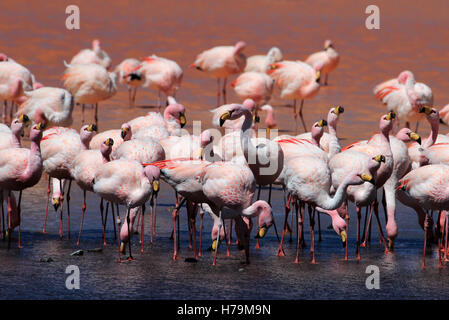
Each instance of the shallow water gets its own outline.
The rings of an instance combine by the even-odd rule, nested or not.
[[[39,1],[3,1],[0,5],[0,50],[28,67],[40,82],[50,86],[61,86],[60,78],[64,70],[63,60],[69,61],[74,54],[82,48],[90,46],[91,39],[98,37],[116,65],[124,58],[146,56],[154,53],[177,61],[184,69],[183,85],[176,98],[188,107],[187,120],[203,120],[203,129],[210,126],[210,114],[205,111],[215,106],[215,81],[187,67],[199,52],[214,45],[234,43],[241,39],[247,42],[246,55],[266,52],[273,45],[280,47],[286,59],[304,59],[309,53],[320,50],[325,39],[332,38],[342,58],[339,67],[329,78],[330,86],[321,89],[317,97],[305,103],[305,116],[307,124],[326,116],[329,106],[339,104],[346,107],[338,128],[344,144],[367,138],[376,130],[379,117],[386,109],[372,96],[372,88],[378,83],[395,76],[405,69],[412,70],[418,80],[432,86],[436,105],[445,105],[449,100],[446,53],[449,49],[447,19],[449,4],[445,0],[431,2],[378,1],[381,13],[381,30],[365,29],[365,9],[369,2],[363,1],[330,2],[326,1],[228,1],[224,2],[138,1],[122,1],[106,2],[92,1],[78,1],[81,12],[81,31],[65,30],[65,4],[61,2]],[[80,218],[81,192],[74,186],[72,197],[72,239],[60,241],[58,235],[58,215],[50,208],[48,234],[41,234],[45,206],[46,182],[43,178],[39,185],[23,193],[23,249],[17,249],[16,233],[10,250],[6,251],[6,242],[0,242],[0,298],[128,298],[207,299],[220,298],[247,299],[256,298],[277,299],[448,298],[447,281],[448,268],[438,270],[435,249],[427,257],[428,269],[421,270],[422,235],[415,214],[402,206],[398,207],[399,234],[394,254],[384,255],[382,246],[378,246],[375,227],[371,247],[362,251],[362,262],[354,261],[354,217],[350,227],[350,262],[342,261],[344,253],[336,233],[326,229],[330,219],[322,217],[323,241],[316,244],[318,265],[310,265],[308,247],[302,252],[300,265],[293,264],[295,244],[286,244],[287,257],[276,258],[276,239],[272,230],[262,242],[262,248],[251,252],[252,265],[241,267],[243,257],[233,245],[230,257],[224,257],[225,249],[221,247],[217,268],[211,266],[212,256],[208,251],[197,264],[183,262],[190,256],[184,210],[181,215],[181,243],[180,260],[171,261],[172,244],[170,240],[171,220],[167,210],[174,203],[174,195],[166,184],[161,191],[158,212],[158,231],[154,246],[150,247],[148,231],[145,240],[146,250],[144,254],[138,253],[137,236],[133,242],[136,261],[129,263],[116,264],[116,248],[110,221],[107,235],[108,245],[100,252],[74,257],[68,255],[77,249],[75,237]],[[137,107],[129,111],[127,105],[127,91],[122,86],[115,97],[99,105],[100,130],[118,127],[122,122],[148,112],[157,101],[156,93],[141,89],[137,94]],[[87,215],[81,247],[85,249],[101,247],[101,228],[97,199],[89,194]],[[285,132],[294,129],[289,102],[273,99],[278,127]],[[81,289],[70,291],[65,288],[65,268],[72,264],[79,266],[81,274]],[[372,264],[380,267],[380,290],[366,290],[366,266]],[[274,194],[274,208],[278,227],[283,223],[282,194],[277,190]],[[210,245],[210,219],[205,217],[204,248]],[[80,110],[76,107],[74,128],[80,128]],[[230,88],[228,101],[238,101]],[[52,257],[53,262],[40,262],[41,257]],[[427,132],[428,125],[423,125],[420,133]],[[306,240],[310,236],[306,222]]]

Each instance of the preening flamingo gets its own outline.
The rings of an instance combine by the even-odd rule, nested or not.
[[[85,149],[81,151],[74,157],[71,168],[71,174],[76,182],[83,191],[83,195],[82,216],[77,244],[78,246],[80,243],[81,235],[84,221],[84,217],[86,209],[86,192],[89,191],[93,192],[93,181],[96,174],[102,165],[110,161],[111,157],[112,147],[114,143],[114,139],[108,138],[102,143],[100,150],[89,150]],[[106,243],[105,238],[105,219],[103,219],[103,198],[100,205],[100,206],[103,229],[103,238],[104,244]],[[112,214],[114,219],[114,210]]]
[[[217,79],[217,108],[220,104],[220,96],[222,91],[223,97],[223,103],[226,104],[226,86],[227,78],[231,75],[243,72],[246,65],[246,58],[243,52],[246,46],[246,42],[240,41],[233,46],[220,46],[214,47],[199,54],[194,63],[190,67],[207,73],[212,77]],[[224,79],[222,89],[220,87],[220,79]]]
[[[322,64],[318,63],[312,67],[306,63],[299,61],[283,61],[272,64],[269,71],[267,72],[275,81],[275,86],[280,89],[280,97],[283,99],[293,99],[293,109],[297,132],[297,123],[296,100],[301,100],[299,114],[305,131],[307,131],[302,112],[305,99],[310,99],[317,95],[320,88],[320,71],[322,67]]]
[[[29,118],[35,122],[44,122],[48,126],[70,126],[73,122],[72,113],[74,105],[73,96],[66,90],[59,88],[47,87],[43,87],[32,91],[25,92],[26,99],[19,107],[17,114],[26,114]]]
[[[403,198],[406,200],[417,203],[421,207],[427,212],[424,224],[424,245],[422,261],[422,268],[425,268],[425,256],[427,236],[428,231],[431,218],[428,211],[437,210],[449,210],[449,187],[447,178],[449,174],[449,166],[440,164],[436,164],[434,165],[429,165],[418,168],[411,171],[400,180],[400,185],[397,189],[399,199]],[[441,267],[441,252],[438,248],[439,264]],[[445,255],[447,254],[447,236],[446,236]],[[448,231],[446,222],[446,235]]]
[[[146,201],[159,190],[159,181],[160,169],[150,164],[144,168],[141,164],[133,160],[119,159],[103,164],[96,172],[93,185],[93,190],[103,198],[109,201],[126,206],[128,210],[126,217],[128,231],[128,235],[131,236],[130,231],[130,209],[144,205]],[[125,249],[124,243],[120,243],[118,258],[121,262],[120,254]],[[129,238],[129,260],[132,260],[131,247],[131,242]]]
[[[137,88],[143,84],[145,80],[145,76],[142,70],[138,70],[141,63],[138,59],[131,58],[127,58],[120,63],[115,69],[118,81],[122,84],[127,86],[128,92],[129,106],[133,107],[135,103]]]
[[[18,210],[17,219],[14,224],[8,223],[8,248],[10,245],[11,237],[11,233],[14,227],[19,226],[19,247],[21,247],[20,230],[20,220],[22,191],[35,185],[39,182],[42,174],[42,161],[40,147],[40,142],[42,138],[42,131],[45,126],[41,123],[32,126],[30,133],[31,149],[23,148],[14,148],[4,149],[2,152],[2,156],[0,159],[0,190],[9,190],[8,201],[9,203],[11,191],[19,191]]]
[[[53,205],[56,211],[61,205],[59,234],[62,239],[62,221],[63,209],[62,205],[64,192],[63,184],[63,180],[69,180],[69,185],[67,195],[68,229],[68,236],[70,240],[70,196],[71,184],[73,177],[71,172],[73,168],[74,159],[81,152],[88,149],[89,144],[96,131],[96,125],[86,125],[81,128],[79,133],[72,129],[61,127],[54,127],[47,130],[43,133],[43,137],[41,143],[41,150],[44,170],[48,175],[47,199],[46,208],[46,213],[44,223],[43,232],[46,233],[46,225],[48,210],[48,206],[50,191],[50,183],[51,179],[56,179],[52,185],[59,184],[56,192],[60,194],[54,194],[52,201]]]
[[[95,124],[98,125],[98,103],[114,96],[117,90],[115,80],[116,75],[107,71],[103,66],[93,63],[88,64],[72,64],[66,65],[67,68],[62,79],[64,82],[64,87],[73,95],[75,102],[82,105],[82,121],[84,124],[84,114],[85,104],[90,104],[95,107],[94,114]]]
[[[109,70],[112,65],[111,60],[105,51],[100,48],[100,42],[97,38],[92,41],[92,49],[84,49],[75,55],[70,62],[70,64],[91,64],[91,63],[100,65]]]
[[[246,65],[244,72],[255,72],[266,73],[269,69],[270,65],[276,62],[282,61],[283,57],[282,53],[280,49],[276,47],[272,47],[266,55],[256,55],[248,57]]]
[[[381,101],[386,105],[388,110],[395,112],[395,113],[400,121],[405,121],[407,127],[410,127],[410,122],[415,121],[417,122],[415,131],[417,131],[418,123],[423,117],[419,112],[420,108],[426,105],[433,106],[433,94],[431,89],[426,85],[424,83],[416,82],[413,73],[409,71],[404,71],[399,74],[398,79],[392,79],[384,82],[378,85],[374,88],[374,93],[377,99]]]
[[[145,87],[150,87],[158,92],[158,106],[161,111],[162,103],[160,92],[163,92],[167,98],[170,96],[175,96],[181,85],[183,76],[183,72],[180,66],[175,61],[153,55],[143,59],[138,69],[144,77],[145,81],[142,86]]]
[[[335,70],[339,63],[340,58],[338,53],[335,49],[333,42],[330,40],[326,40],[324,43],[324,50],[312,54],[304,61],[312,66],[316,65],[318,63],[322,64],[322,70],[321,68],[322,75],[325,75],[325,79],[324,86],[328,85],[328,74]]]

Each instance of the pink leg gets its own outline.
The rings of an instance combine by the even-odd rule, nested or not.
[[[141,253],[144,253],[144,217],[145,207],[143,204],[142,208],[141,223]]]
[[[200,238],[199,251],[198,256],[201,257],[202,255],[202,234],[203,220],[204,214],[203,210],[200,210]]]
[[[310,225],[310,231],[311,245],[310,249],[311,257],[311,263],[314,264],[316,263],[314,245],[314,236],[315,214],[314,209],[312,213],[312,209],[310,205],[308,206]]]
[[[21,243],[21,227],[20,229],[21,221],[21,205],[22,191],[19,192],[18,208],[17,206],[19,220],[18,229],[18,247],[19,249],[22,248]]]
[[[80,242],[82,231],[84,220],[85,213],[86,209],[86,190],[83,190],[83,198],[82,213],[82,217],[81,221],[79,234],[77,244],[78,247],[80,244]],[[115,222],[114,223],[115,225]]]
[[[43,233],[46,233],[46,226],[48,213],[49,201],[51,191],[50,188],[50,176],[47,175],[48,181],[47,196],[46,207],[46,211],[44,220]]]

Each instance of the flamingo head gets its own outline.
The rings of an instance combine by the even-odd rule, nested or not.
[[[110,155],[112,151],[112,147],[114,143],[114,140],[111,138],[107,138],[101,145],[100,149],[101,153],[105,159],[110,159]]]
[[[315,122],[312,127],[311,132],[312,140],[316,141],[317,143],[318,144],[324,132],[324,127],[327,126],[327,121],[325,120],[321,120],[316,122]]]
[[[0,53],[0,62],[4,61],[8,61],[8,58],[6,54],[2,53]]]
[[[152,190],[154,194],[158,194],[157,193],[159,190],[159,186],[160,170],[158,167],[151,165],[147,165],[144,169],[144,174],[148,179],[149,181],[152,186]]]
[[[267,56],[270,57],[270,61],[277,62],[282,60],[283,58],[283,56],[281,50],[277,47],[272,47],[268,52]]]
[[[123,123],[121,127],[121,136],[124,141],[126,141],[130,140],[132,136],[132,132],[131,127],[128,123]]]
[[[380,125],[379,123],[380,130],[383,134],[388,135],[391,130],[392,130],[393,126],[393,120],[394,120],[396,116],[394,112],[390,112],[387,114],[382,116],[380,120]]]
[[[221,114],[219,122],[220,122],[220,127],[222,127],[226,120],[235,120],[246,114],[250,115],[252,111],[255,107],[255,102],[251,99],[246,99],[243,103],[242,105],[238,104],[231,104],[225,105],[224,112]]]
[[[429,106],[424,106],[419,109],[419,113],[423,113],[425,114],[428,121],[433,125],[437,125],[440,121],[440,114],[438,110]]]
[[[81,127],[80,132],[80,139],[83,143],[85,145],[89,145],[90,140],[91,140],[96,133],[97,131],[97,126],[94,124],[88,124],[90,125],[85,125]]]
[[[324,50],[327,50],[329,48],[334,48],[334,45],[332,41],[328,39],[329,40],[325,40],[324,45]]]
[[[240,41],[236,43],[234,47],[234,54],[238,54],[245,49],[246,45],[247,44],[243,41]]]
[[[38,123],[32,126],[30,133],[30,140],[36,143],[38,143],[41,141],[42,137],[43,131],[45,128],[45,124],[41,122]]]
[[[93,50],[100,49],[100,40],[98,39],[94,39],[92,42],[92,48]]]
[[[175,99],[171,97],[168,97],[168,100],[169,104],[166,108],[164,112],[164,119],[169,120],[173,119],[180,124],[181,128],[185,127],[186,121],[186,115],[185,117],[186,110],[184,105],[177,103]]]
[[[28,125],[30,123],[30,119],[29,118],[26,114],[22,114],[17,118],[13,119],[13,120],[11,123],[11,130],[14,135],[19,136],[19,135],[23,137],[24,135],[24,127]]]
[[[403,128],[396,134],[396,138],[400,140],[405,143],[412,142],[410,141],[415,141],[419,144],[421,144],[421,137],[416,133],[412,131],[408,128]]]
[[[400,73],[397,79],[397,80],[400,84],[404,84],[406,83],[408,79],[414,79],[414,76],[412,72],[408,70],[405,70]]]

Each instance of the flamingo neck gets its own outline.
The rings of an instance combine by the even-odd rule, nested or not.
[[[12,146],[15,148],[20,148],[21,146],[21,140],[20,142],[21,136],[21,132],[19,131],[17,132],[13,132],[12,137]]]
[[[42,160],[40,146],[40,142],[36,143],[35,141],[32,141],[29,156],[29,160],[26,168],[23,173],[21,177],[22,182],[28,181],[33,179],[33,177],[35,177],[39,176],[40,179],[40,175],[42,171]]]
[[[425,148],[427,148],[433,145],[436,141],[438,137],[439,129],[439,123],[436,121],[430,121],[431,129],[431,131],[429,135],[426,139],[422,146]]]

